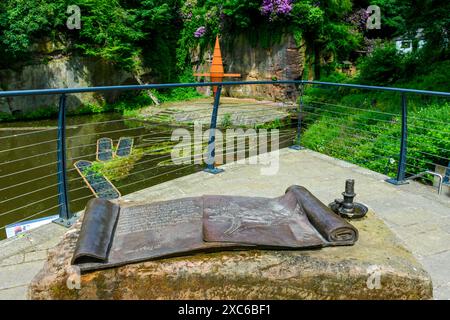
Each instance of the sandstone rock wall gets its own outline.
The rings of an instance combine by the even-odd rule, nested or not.
[[[241,34],[231,39],[221,39],[221,46],[224,63],[225,72],[230,73],[240,73],[242,76],[239,80],[247,81],[266,80],[271,80],[275,78],[279,80],[294,80],[301,79],[303,74],[306,57],[306,47],[303,42],[298,44],[292,35],[288,34],[283,35],[280,42],[275,44],[269,48],[264,48],[260,46],[253,47],[245,34]],[[233,97],[252,97],[279,100],[294,99],[297,95],[295,87],[282,85],[254,85],[250,86],[238,86],[228,87],[224,90],[226,95]],[[192,53],[192,61],[194,65],[194,71],[204,73],[209,72],[213,48],[209,48],[201,56],[198,50]],[[205,93],[210,93],[210,88],[200,89]],[[227,80],[238,80],[235,78]]]
[[[32,55],[50,60],[46,63],[42,62],[27,65],[14,69],[0,69],[0,90],[14,90],[96,86],[111,85],[136,84],[136,79],[129,73],[121,70],[112,64],[94,58],[71,56],[67,57],[63,54],[64,44],[45,41],[40,44],[36,44]],[[287,34],[283,36],[280,41],[269,48],[257,47],[252,46],[245,34],[221,39],[225,71],[233,73],[241,73],[242,77],[238,80],[250,81],[254,80],[291,79],[301,79],[305,63],[305,45],[297,43],[292,35]],[[277,100],[295,100],[297,93],[295,86],[277,85],[259,85],[257,86],[239,86],[227,87],[224,91],[225,96],[238,97],[250,97]],[[0,99],[0,111],[9,114],[28,112],[44,107],[56,106],[58,102],[58,96],[31,96]],[[83,104],[93,103],[97,104],[106,101],[111,102],[117,97],[117,93],[84,93],[69,96],[67,101],[69,109],[74,109]],[[198,50],[192,53],[192,61],[195,66],[194,72],[209,72],[213,47],[201,54]],[[210,94],[211,88],[201,88],[202,93]]]
[[[117,85],[135,83],[135,81],[131,74],[121,70],[111,64],[97,59],[85,57],[71,57],[59,56],[46,63],[32,64],[23,66],[17,70],[7,69],[0,70],[0,89],[7,90],[44,89],[52,88],[83,87],[111,85]],[[4,112],[10,114],[28,112],[44,107],[57,106],[59,96],[29,96],[27,97],[16,97],[0,99],[0,112]],[[95,93],[71,94],[67,101],[69,109],[78,108],[81,104],[108,102],[114,100],[118,93],[97,94]]]

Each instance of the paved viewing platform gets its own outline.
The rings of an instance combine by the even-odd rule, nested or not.
[[[295,184],[304,186],[326,204],[340,197],[346,179],[355,179],[356,201],[364,203],[382,219],[423,266],[432,278],[434,289],[434,297],[438,299],[450,299],[450,275],[447,268],[450,263],[450,195],[446,194],[438,195],[435,188],[414,182],[400,186],[394,186],[385,182],[386,176],[309,150],[296,151],[284,148],[280,153],[279,172],[274,176],[261,175],[260,170],[264,165],[231,163],[223,166],[226,172],[216,175],[201,172],[170,181],[128,195],[123,198],[135,201],[155,201],[207,194],[236,195],[274,197],[281,195],[291,185]],[[55,246],[67,229],[54,224],[50,224],[23,235],[0,242],[0,299],[26,299],[28,284],[42,267],[46,258],[47,250]]]

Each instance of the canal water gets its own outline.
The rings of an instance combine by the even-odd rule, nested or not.
[[[56,120],[41,120],[12,123],[0,123],[0,239],[6,238],[5,226],[21,220],[28,220],[58,214],[57,165],[57,139]],[[102,137],[110,137],[116,145],[120,137],[134,137],[134,146],[145,146],[162,141],[169,141],[174,128],[165,124],[144,122],[136,119],[124,119],[121,115],[113,113],[67,117],[66,136],[68,180],[70,208],[73,213],[83,209],[88,201],[94,197],[92,193],[74,168],[74,163],[79,160],[96,161],[96,141]],[[202,170],[204,165],[164,166],[156,165],[163,160],[170,159],[170,153],[160,155],[144,155],[132,168],[128,175],[123,179],[113,182],[123,196],[124,195],[182,176]],[[292,142],[280,139],[280,148],[288,145]]]
[[[3,123],[0,127],[0,229],[0,239],[5,238],[4,226],[23,219],[34,219],[58,213],[57,168],[56,120],[42,120],[13,123]],[[170,140],[172,130],[166,125],[123,119],[121,115],[110,113],[103,114],[67,117],[67,165],[68,171],[70,210],[74,212],[81,210],[93,196],[73,166],[76,161],[81,160],[96,161],[96,141],[101,137],[109,137],[117,144],[118,139],[123,136],[134,137],[135,146],[146,144],[150,141]],[[173,166],[156,166],[160,161],[164,160],[164,155],[145,156],[133,166],[127,177],[113,183],[123,195],[181,176],[201,170],[201,166],[180,167],[175,173]],[[170,159],[170,155],[166,155],[166,159]]]

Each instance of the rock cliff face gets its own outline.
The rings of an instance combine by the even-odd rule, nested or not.
[[[16,70],[6,69],[0,71],[0,90],[46,89],[51,88],[84,87],[110,85],[117,85],[135,83],[132,75],[117,68],[113,65],[97,59],[82,57],[59,57],[51,60],[47,63],[33,64],[24,66]],[[33,111],[39,108],[44,107],[57,106],[59,96],[30,96],[28,97],[16,97],[0,99],[0,112],[4,112],[9,114]],[[83,104],[94,103],[99,103],[103,101],[111,101],[116,97],[117,93],[100,94],[90,93],[69,95],[67,101],[69,109],[78,107]]]
[[[46,63],[38,63],[27,65],[15,70],[9,69],[0,70],[0,90],[14,90],[96,86],[111,85],[136,84],[136,81],[132,75],[107,62],[92,58],[71,56],[67,57],[63,55],[64,46],[60,43],[44,42],[33,47],[33,54],[41,57],[52,58]],[[243,76],[239,80],[250,81],[254,80],[293,79],[300,79],[303,73],[305,62],[305,44],[297,44],[292,35],[287,34],[282,37],[280,41],[269,48],[257,47],[252,46],[246,35],[239,35],[221,40],[225,71],[232,73],[239,73]],[[294,100],[298,94],[295,86],[277,85],[256,85],[254,86],[239,86],[227,87],[224,91],[225,96],[238,97],[250,97],[277,100]],[[30,96],[0,99],[0,111],[9,114],[28,112],[42,107],[57,106],[59,96]],[[108,102],[113,101],[117,93],[100,94],[84,93],[70,95],[67,101],[69,109],[78,108],[81,104]],[[191,54],[195,72],[209,72],[213,47],[201,54],[198,49]],[[211,88],[202,88],[203,93],[210,94]]]
[[[243,76],[238,80],[248,81],[265,80],[271,80],[275,79],[282,80],[290,80],[301,79],[305,64],[305,58],[306,52],[304,43],[298,44],[292,35],[287,34],[282,37],[280,42],[275,44],[269,48],[257,47],[252,47],[248,38],[244,35],[237,36],[232,39],[221,39],[221,46],[224,63],[225,72],[230,73],[239,73]],[[253,86],[235,86],[226,88],[225,94],[234,97],[248,97],[267,98],[278,100],[295,99],[297,93],[294,86],[278,85],[257,85]],[[192,54],[192,61],[195,66],[195,72],[209,72],[213,48],[209,48],[201,57],[198,50]],[[201,90],[209,94],[209,88]]]

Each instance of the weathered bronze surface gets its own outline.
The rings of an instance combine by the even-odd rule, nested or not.
[[[86,209],[83,223],[72,263],[79,265],[82,271],[106,268],[146,260],[177,255],[183,255],[201,251],[212,251],[254,247],[273,248],[307,248],[334,245],[351,245],[357,240],[358,234],[356,229],[328,208],[303,187],[293,186],[287,190],[285,195],[274,199],[249,197],[223,196],[206,196],[174,200],[134,206],[116,205],[106,200],[98,199],[91,200]]]
[[[92,261],[102,262],[108,260],[109,251],[111,242],[111,238],[119,213],[119,206],[105,199],[95,199],[95,201],[89,201],[86,208],[86,213],[83,220],[83,227],[80,231],[79,239],[76,250],[72,261],[75,263],[80,264]]]
[[[354,202],[354,199],[356,195],[354,191],[355,180],[351,179],[347,179],[345,186],[345,190],[342,194],[344,199],[334,199],[336,200],[328,205],[332,211],[341,216],[348,219],[358,219],[363,217],[368,213],[368,208],[364,205],[360,203]]]
[[[275,199],[240,197],[213,196],[205,199],[204,206],[204,225],[203,232],[205,241],[234,242],[263,246],[284,247],[319,247],[324,244],[324,240],[311,224],[298,203],[294,194],[290,192],[283,196]]]

